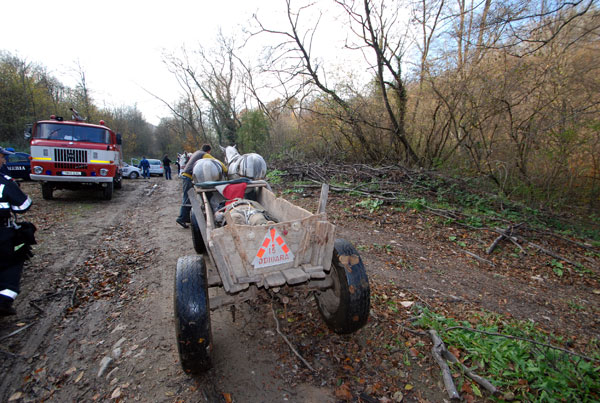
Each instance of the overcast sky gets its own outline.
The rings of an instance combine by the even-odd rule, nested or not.
[[[245,25],[255,11],[265,18],[285,18],[281,11],[285,3],[281,0],[167,0],[163,1],[147,0],[77,0],[10,0],[1,4],[3,18],[0,27],[0,50],[7,51],[22,59],[40,64],[67,86],[75,86],[78,80],[77,67],[78,62],[85,73],[88,86],[97,105],[110,107],[137,104],[147,121],[157,125],[160,118],[170,115],[168,109],[143,89],[145,89],[171,102],[177,99],[179,88],[162,61],[162,53],[175,51],[184,45],[189,48],[199,43],[209,46],[214,43],[219,27],[227,33],[241,32],[241,25]]]

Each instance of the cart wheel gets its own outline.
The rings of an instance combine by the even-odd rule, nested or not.
[[[367,275],[361,258],[354,246],[346,240],[336,238],[330,273],[327,275],[332,277],[333,287],[321,292],[316,293],[317,306],[326,324],[335,332],[341,334],[351,333],[359,329],[367,323],[370,307],[370,289]]]
[[[191,226],[192,239],[194,248],[196,252],[200,255],[206,253],[206,249],[198,223],[193,210],[191,210],[190,218]]]
[[[207,370],[211,367],[211,359],[212,341],[206,270],[205,264],[202,256],[187,256],[178,258],[175,282],[174,303],[176,334],[181,365],[186,372],[197,374]]]

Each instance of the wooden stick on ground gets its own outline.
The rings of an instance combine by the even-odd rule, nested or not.
[[[280,328],[275,311],[272,305],[271,305],[273,316],[276,323],[276,329],[277,333],[281,336],[288,345],[292,351],[304,364],[309,369],[314,372],[318,372],[297,352],[297,351],[282,332],[281,333]]]
[[[31,323],[18,329],[14,331],[7,335],[0,337],[0,341],[2,341],[11,337],[23,331],[34,324],[35,323]]]
[[[450,371],[449,367],[447,363],[443,357],[443,351],[447,350],[443,342],[437,333],[434,329],[430,329],[429,333],[433,341],[432,353],[436,361],[440,367],[442,371],[442,375],[444,384],[449,396],[451,401],[460,401],[461,399],[460,395],[456,389],[452,379],[452,375]]]
[[[494,267],[495,265],[494,263],[479,256],[471,252],[461,249],[460,249],[461,251],[470,256],[481,262],[488,264]]]
[[[499,393],[498,389],[486,379],[474,373],[467,367],[462,363],[451,353],[447,349],[443,351],[443,356],[449,361],[453,363],[461,366],[466,375],[470,377],[474,381],[476,382],[490,393],[494,395]]]
[[[520,223],[515,225],[511,225],[505,230],[499,230],[495,231],[501,234],[497,237],[486,251],[487,255],[491,254],[501,240],[506,238],[510,240],[514,243],[516,243],[515,237],[514,239],[513,235],[513,231],[522,226],[525,223]],[[521,249],[523,248],[517,244]]]

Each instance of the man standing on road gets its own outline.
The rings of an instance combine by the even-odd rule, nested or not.
[[[193,186],[192,177],[193,169],[197,161],[203,158],[215,158],[210,153],[212,147],[208,144],[203,144],[201,149],[192,154],[188,159],[186,164],[182,169],[183,192],[182,203],[179,216],[175,221],[184,228],[188,228],[190,221],[190,217],[191,207],[188,192]],[[227,172],[225,165],[219,161],[223,167],[223,171]]]
[[[16,239],[16,225],[11,213],[22,213],[29,209],[32,203],[31,200],[8,175],[0,175],[0,255],[2,258],[0,260],[0,316],[14,315],[16,312],[12,305],[16,297],[20,291],[20,282],[24,261],[28,258],[27,254],[23,253],[24,249],[30,246],[22,244]],[[14,154],[0,147],[0,166],[6,162],[6,155]]]
[[[166,181],[167,180],[171,180],[171,169],[170,165],[172,161],[169,159],[167,154],[166,153],[162,161],[164,166],[164,172]]]
[[[150,174],[149,171],[150,165],[148,160],[143,155],[141,162],[140,160],[139,166],[142,170],[142,176],[145,178],[150,178]]]

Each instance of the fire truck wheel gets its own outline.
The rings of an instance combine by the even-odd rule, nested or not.
[[[112,198],[114,186],[113,182],[108,182],[106,187],[103,187],[103,196],[104,200],[111,200]]]
[[[53,197],[53,188],[51,184],[47,183],[42,183],[41,185],[42,195],[43,199],[47,200],[51,200]]]
[[[183,369],[187,372],[197,374],[207,370],[212,366],[211,362],[212,342],[210,314],[207,281],[206,267],[202,256],[186,256],[178,258],[175,281],[174,304],[176,335],[180,360]]]
[[[335,239],[331,269],[328,275],[333,282],[333,286],[327,290],[315,293],[318,308],[325,322],[332,331],[341,334],[347,334],[358,330],[366,324],[370,309],[370,289],[367,274],[360,255],[351,243],[342,239]]]
[[[117,189],[121,189],[122,187],[122,177],[121,175],[117,175],[114,180],[114,188]]]
[[[191,227],[192,239],[194,248],[196,252],[200,255],[206,253],[206,247],[202,237],[202,234],[200,230],[199,225],[196,218],[193,209],[190,214]]]

